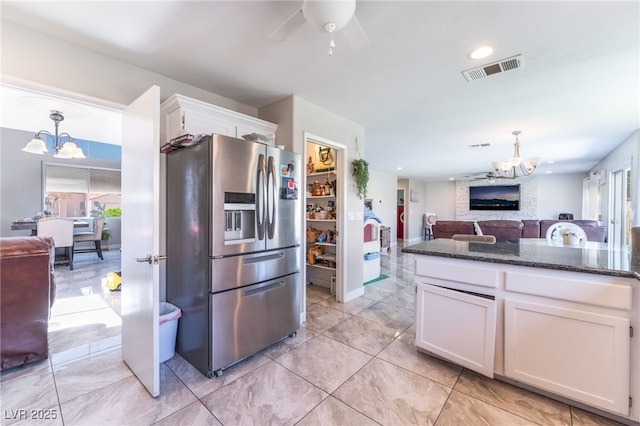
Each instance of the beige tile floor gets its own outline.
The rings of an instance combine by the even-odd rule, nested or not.
[[[121,359],[120,340],[119,294],[102,290],[100,280],[108,271],[119,271],[119,252],[109,251],[102,262],[87,254],[77,256],[74,271],[57,266],[58,292],[50,323],[50,359],[0,374],[0,424],[77,425],[373,425],[607,425],[616,423],[590,413],[482,376],[435,358],[417,352],[413,344],[413,313],[412,257],[393,250],[389,256],[382,256],[383,271],[389,278],[367,286],[363,297],[346,304],[336,303],[325,289],[307,286],[307,321],[294,338],[289,338],[226,370],[221,378],[208,379],[177,354],[161,366],[161,396],[152,399]],[[35,420],[32,415],[49,418]]]

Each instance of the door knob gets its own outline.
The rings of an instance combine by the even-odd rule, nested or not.
[[[166,260],[168,256],[164,255],[157,255],[151,256],[153,255],[147,255],[146,257],[142,258],[136,258],[136,262],[143,263],[154,264],[158,264],[160,260]]]

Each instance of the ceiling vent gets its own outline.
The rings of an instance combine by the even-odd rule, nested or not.
[[[523,60],[522,55],[518,55],[496,62],[471,69],[462,72],[467,81],[472,81],[481,79],[491,75],[500,73],[514,69],[519,68],[523,66]]]

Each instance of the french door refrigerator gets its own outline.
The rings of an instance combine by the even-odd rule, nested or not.
[[[217,376],[227,367],[296,332],[300,325],[300,304],[302,288],[299,254],[302,233],[300,188],[302,164],[300,155],[260,143],[214,134],[188,146],[169,152],[167,156],[167,238],[166,242],[167,262],[166,300],[182,309],[175,350],[195,367],[208,376]]]

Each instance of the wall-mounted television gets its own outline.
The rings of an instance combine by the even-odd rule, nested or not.
[[[469,210],[520,210],[520,185],[490,185],[486,186],[469,186]]]

